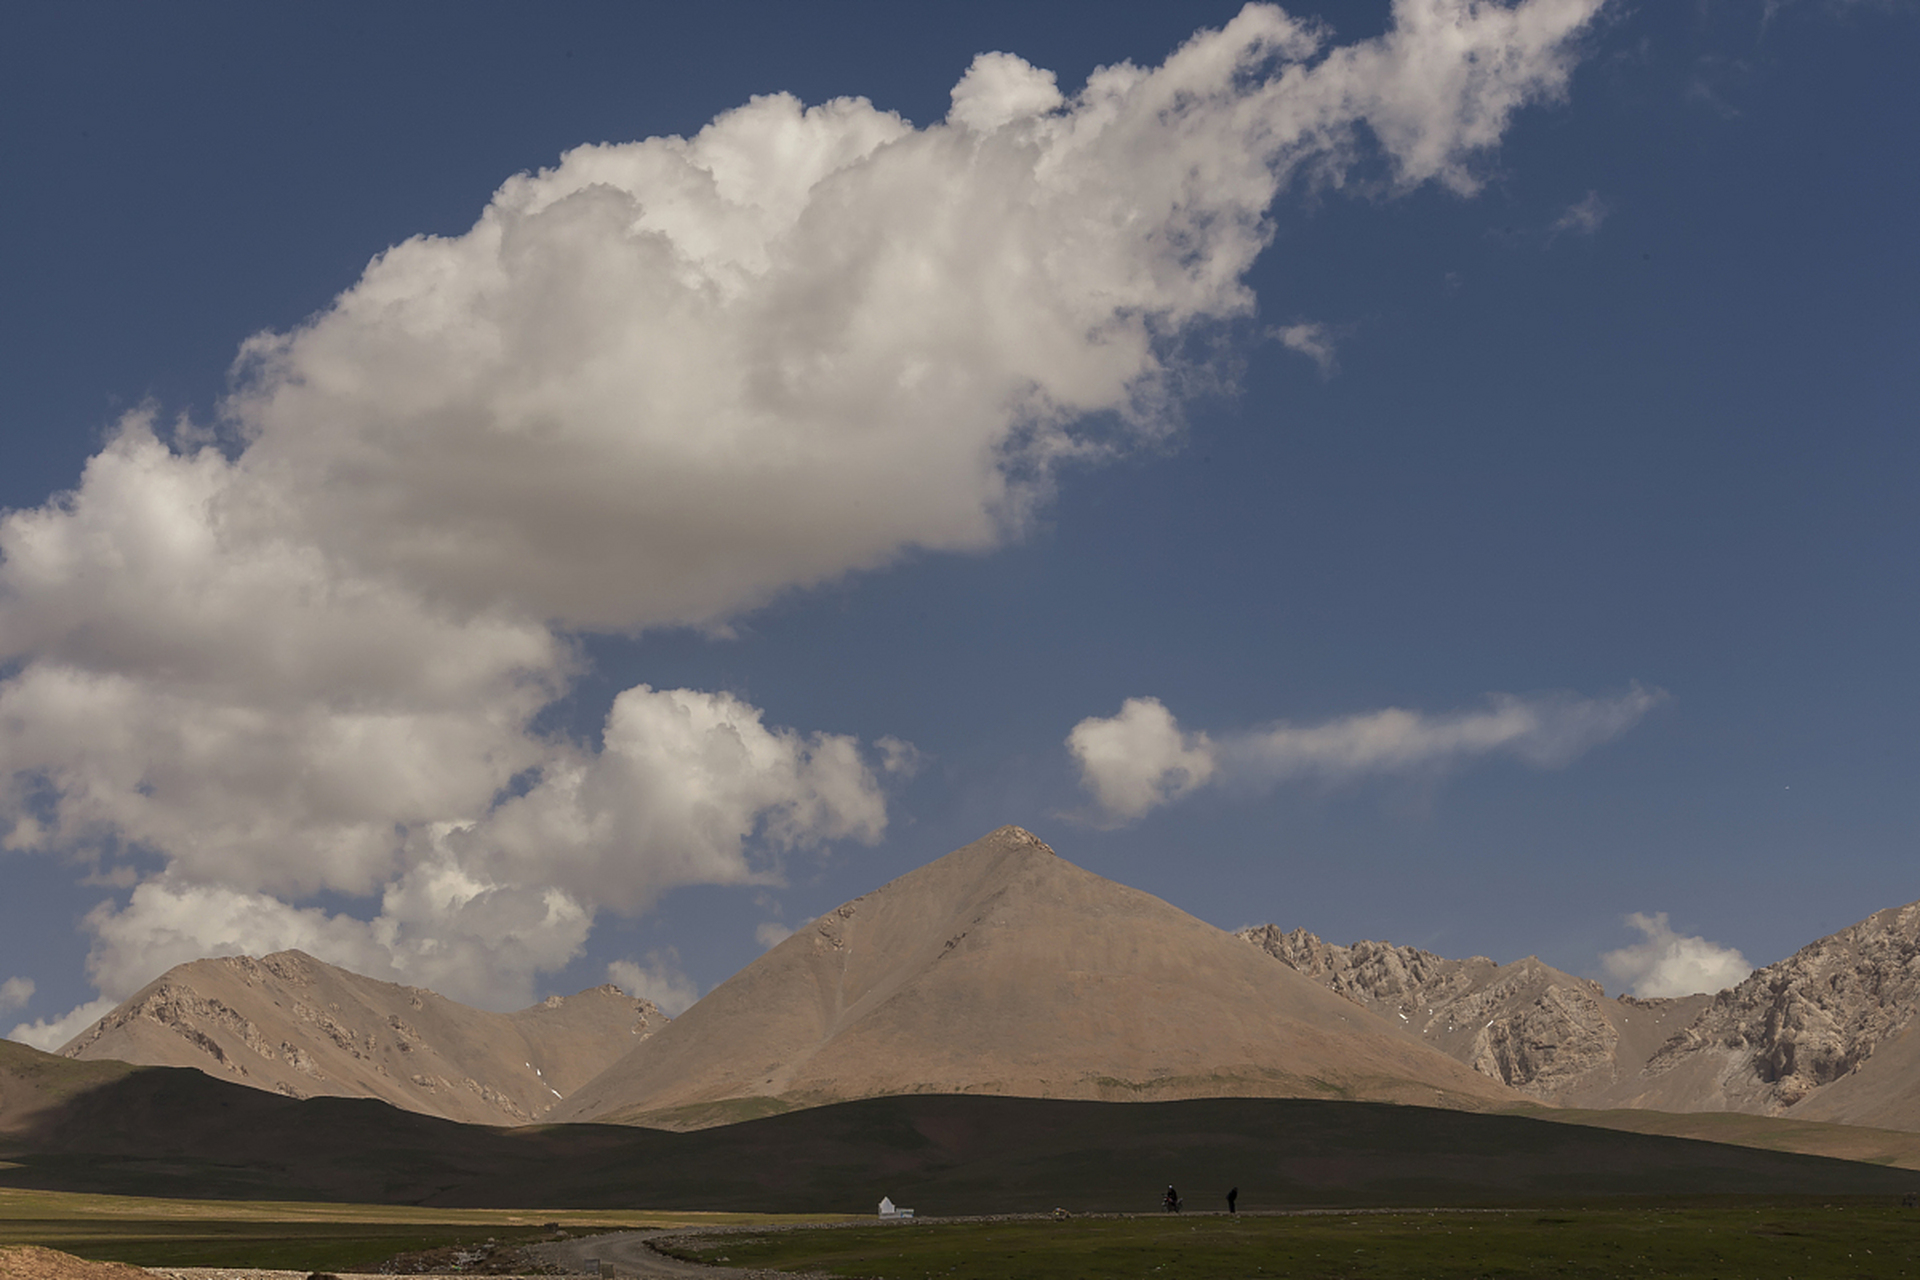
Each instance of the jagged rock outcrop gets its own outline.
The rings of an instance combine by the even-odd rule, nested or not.
[[[1674,1111],[1727,1110],[1920,1130],[1920,903],[1881,912],[1758,971],[1728,991],[1675,999],[1606,998],[1599,984],[1562,973],[1531,957],[1500,967],[1484,956],[1453,961],[1416,948],[1377,942],[1335,946],[1300,928],[1287,933],[1270,924],[1240,931],[1240,938],[1469,1066],[1545,1102],[1580,1107],[1634,1107]]]
[[[1920,1007],[1920,902],[1882,912],[1805,947],[1788,958],[1755,971],[1735,987],[1719,993],[1697,1018],[1660,1048],[1646,1065],[1653,1093],[1678,1093],[1709,1063],[1730,1109],[1830,1119],[1902,1105],[1912,1110],[1920,1079],[1904,1090],[1889,1063],[1919,1056],[1920,1045],[1908,1045]],[[1661,1088],[1665,1077],[1673,1077],[1681,1088]]]
[[[1494,1079],[1542,1100],[1559,1101],[1565,1094],[1612,1082],[1621,1032],[1609,1016],[1599,984],[1560,972],[1532,957],[1501,967],[1485,956],[1453,960],[1413,947],[1370,940],[1347,946],[1332,944],[1301,928],[1288,932],[1268,924],[1241,930],[1237,936],[1357,1004],[1381,1014],[1400,1029]]]
[[[1611,1068],[1620,1035],[1601,1009],[1602,992],[1565,984],[1522,970],[1465,997],[1455,1013],[1470,1022],[1486,1013],[1488,1019],[1474,1035],[1469,1065],[1484,1073],[1542,1097],[1558,1096],[1586,1081],[1595,1071]],[[1547,968],[1531,958],[1516,965],[1543,970]]]
[[[535,1119],[667,1023],[657,1007],[606,985],[506,1015],[473,1009],[424,989],[367,979],[293,950],[257,958],[242,956],[198,961],[172,969],[89,1027],[60,1051],[66,1057],[197,1068],[212,1075],[296,1098],[324,1095],[374,1097],[414,1111],[472,1123],[519,1124]]]
[[[1497,966],[1484,957],[1453,961],[1414,947],[1365,940],[1346,947],[1329,943],[1301,927],[1285,933],[1272,924],[1240,930],[1238,936],[1362,1006],[1392,1005],[1401,1013],[1463,995]]]

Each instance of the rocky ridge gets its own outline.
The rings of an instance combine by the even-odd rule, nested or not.
[[[1484,956],[1454,961],[1414,947],[1369,941],[1339,947],[1306,931],[1266,925],[1240,930],[1239,938],[1484,1075],[1550,1104],[1579,1107],[1634,1107],[1675,1111],[1731,1111],[1920,1129],[1920,1052],[1920,903],[1884,911],[1755,972],[1730,990],[1675,999],[1607,998],[1600,984],[1553,969],[1533,957],[1500,966]]]
[[[1882,912],[1805,947],[1788,958],[1757,970],[1735,987],[1718,993],[1697,1018],[1656,1052],[1647,1065],[1648,1074],[1656,1077],[1679,1071],[1702,1059],[1722,1061],[1721,1086],[1736,1110],[1785,1115],[1835,1085],[1861,1074],[1878,1051],[1904,1041],[1920,1012],[1920,902]]]
[[[1414,947],[1369,940],[1339,947],[1301,928],[1289,932],[1267,925],[1240,930],[1238,937],[1348,999],[1379,1014],[1400,1029],[1487,1076],[1541,1100],[1554,1102],[1615,1083],[1624,1022],[1598,983],[1563,973],[1532,957],[1503,966],[1486,957],[1451,959]],[[1640,1002],[1643,1024],[1658,1022],[1676,1002]]]
[[[295,1098],[324,1095],[378,1098],[406,1109],[470,1123],[529,1123],[668,1022],[656,1006],[606,985],[505,1015],[474,1009],[425,989],[381,982],[331,966],[297,950],[257,957],[239,956],[198,961],[170,970],[88,1028],[60,1050],[69,1059],[117,1059],[142,1065],[182,1066]]]

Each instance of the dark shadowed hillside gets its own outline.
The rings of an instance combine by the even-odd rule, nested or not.
[[[344,1200],[446,1206],[613,1207],[866,1212],[885,1194],[927,1213],[1149,1208],[1168,1181],[1195,1189],[1239,1184],[1244,1208],[1324,1204],[1451,1204],[1653,1193],[1896,1193],[1915,1180],[1907,1170],[1506,1116],[1368,1103],[1224,1098],[1148,1103],[927,1096],[856,1101],[688,1133],[596,1125],[485,1129],[406,1112],[370,1100],[292,1099],[217,1081],[197,1071],[73,1062],[0,1043],[0,1185],[180,1197]]]

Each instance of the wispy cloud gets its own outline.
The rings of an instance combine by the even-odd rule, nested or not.
[[[1634,995],[1646,998],[1683,996],[1698,993],[1712,993],[1732,987],[1748,976],[1754,968],[1737,949],[1721,946],[1698,936],[1684,936],[1671,929],[1667,912],[1649,914],[1633,912],[1624,921],[1642,935],[1642,941],[1601,956],[1606,974]]]
[[[1745,60],[1721,54],[1706,54],[1697,59],[1685,87],[1684,96],[1687,102],[1705,108],[1725,121],[1740,118],[1742,112],[1732,99],[1732,93],[1745,87],[1754,77],[1754,67]]]
[[[1586,236],[1596,234],[1608,215],[1610,209],[1595,191],[1589,191],[1583,199],[1569,206],[1553,224],[1551,230],[1555,234],[1567,233]]]
[[[17,976],[7,978],[4,982],[0,982],[0,1014],[25,1007],[31,1000],[37,987],[33,980]]]
[[[1303,777],[1335,781],[1375,774],[1403,774],[1440,769],[1480,756],[1501,752],[1543,769],[1563,766],[1590,748],[1623,734],[1667,695],[1637,686],[1615,698],[1591,699],[1565,694],[1530,697],[1495,695],[1484,709],[1436,715],[1392,708],[1306,725],[1281,723],[1220,733],[1184,729],[1158,698],[1129,698],[1116,717],[1083,719],[1068,735],[1067,745],[1104,820],[1125,823],[1206,786],[1228,784],[1267,786]]]
[[[1329,325],[1316,322],[1302,322],[1272,330],[1273,336],[1287,348],[1313,360],[1323,378],[1332,376],[1337,367],[1336,335]]]

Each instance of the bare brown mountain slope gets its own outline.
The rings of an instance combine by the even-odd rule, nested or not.
[[[467,1123],[514,1124],[534,1120],[667,1022],[657,1007],[608,985],[504,1015],[475,1009],[423,989],[382,982],[331,966],[297,950],[255,957],[206,959],[175,967],[102,1018],[60,1051],[69,1058],[197,1068],[213,1076],[298,1098],[320,1095],[375,1098],[412,1111]]]
[[[1545,1102],[1572,1107],[1653,1109],[1672,1112],[1726,1111],[1920,1132],[1920,903],[1883,911],[1754,973],[1730,990],[1672,1000],[1607,999],[1597,984],[1562,973],[1531,957],[1502,967],[1483,957],[1451,961],[1414,948],[1375,942],[1335,947],[1300,929],[1288,934],[1270,925],[1241,931],[1240,938],[1361,1005],[1390,1017],[1402,1032]]]
[[[663,1125],[698,1125],[796,1105],[908,1093],[983,1093],[1047,1098],[1164,1099],[1211,1096],[1346,1097],[1474,1108],[1515,1103],[1518,1095],[1439,1053],[1397,1036],[1375,1016],[1163,901],[1074,867],[1028,832],[1009,826],[830,912],[747,967],[550,1113],[555,1120],[609,1119]]]

